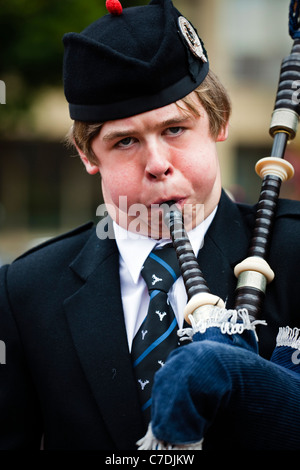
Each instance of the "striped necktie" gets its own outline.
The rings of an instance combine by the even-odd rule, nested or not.
[[[150,420],[151,412],[151,394],[154,377],[155,372],[164,364],[170,352],[177,347],[178,343],[177,331],[178,329],[177,321],[172,308],[168,300],[168,293],[172,285],[180,275],[180,269],[174,248],[170,245],[166,245],[161,249],[156,249],[151,252],[145,262],[141,273],[147,285],[150,297],[148,312],[143,322],[134,338],[132,346],[132,353],[133,365],[138,387],[142,409],[147,424]]]

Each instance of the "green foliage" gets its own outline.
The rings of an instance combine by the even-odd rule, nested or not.
[[[62,37],[67,32],[79,32],[92,22],[107,13],[104,0],[0,0],[0,80],[4,80],[7,85],[7,104],[5,108],[5,112],[0,114],[0,130],[7,129],[14,126],[19,117],[24,115],[36,93],[40,88],[50,86],[62,86],[62,71],[63,49]],[[123,7],[144,4],[148,1],[136,0],[122,0]],[[0,111],[4,111],[2,107]]]
[[[9,73],[17,73],[25,82],[27,86],[34,87],[52,83],[61,83],[61,75],[63,51],[62,38],[63,34],[70,31],[79,32],[92,22],[106,13],[105,0],[0,0],[0,77]],[[124,1],[122,5],[127,6],[141,2]]]
[[[61,82],[61,69],[63,49],[62,42],[62,35],[68,31],[80,31],[90,22],[104,14],[105,6],[99,6],[100,1],[94,0],[84,1],[72,0],[2,0],[0,7],[0,36],[1,52],[0,75],[7,74],[17,74],[26,84],[30,88],[49,83],[55,84]]]

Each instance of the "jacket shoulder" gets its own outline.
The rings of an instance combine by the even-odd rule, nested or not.
[[[283,217],[287,217],[292,216],[290,217],[300,218],[300,201],[287,199],[280,199],[279,197],[275,215],[276,218]],[[242,216],[246,217],[250,217],[255,216],[257,209],[258,204],[253,205],[241,203],[235,203]]]
[[[290,216],[296,218],[300,218],[300,201],[295,200],[283,199],[279,199],[278,203],[277,214],[276,212],[276,217],[283,217]]]
[[[42,243],[28,250],[18,257],[16,259],[13,263],[17,262],[30,256],[35,254],[37,255],[41,254],[44,255],[48,252],[51,252],[60,248],[65,248],[70,247],[70,248],[78,246],[83,245],[87,239],[90,235],[91,231],[94,226],[94,222],[89,222],[69,231],[49,239]]]

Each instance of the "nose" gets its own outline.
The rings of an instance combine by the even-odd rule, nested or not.
[[[151,180],[161,180],[172,174],[173,168],[170,160],[170,156],[167,150],[161,145],[157,144],[153,144],[147,148],[146,163],[145,170],[147,178]]]

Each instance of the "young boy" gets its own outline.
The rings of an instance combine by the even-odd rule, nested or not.
[[[236,264],[246,257],[256,208],[234,204],[222,190],[216,143],[227,138],[230,103],[224,88],[209,69],[206,51],[194,28],[173,6],[171,0],[151,0],[150,5],[122,10],[118,2],[109,2],[110,12],[79,34],[70,33],[65,36],[64,87],[74,125],[70,139],[74,142],[89,174],[101,173],[102,194],[113,222],[114,236],[103,236],[93,224],[88,224],[32,250],[0,270],[0,332],[6,347],[6,363],[2,365],[0,379],[0,410],[1,416],[0,449],[38,449],[44,434],[44,449],[86,449],[125,450],[136,449],[136,441],[144,435],[146,427],[142,415],[131,357],[134,338],[147,313],[149,296],[141,271],[146,259],[154,247],[169,238],[169,232],[157,214],[159,204],[172,200],[183,212],[187,231],[210,290],[232,306],[236,281],[233,271]],[[297,286],[295,281],[300,260],[300,251],[298,246],[300,210],[299,204],[284,200],[279,206],[269,262],[277,275],[268,289],[262,315],[270,327],[260,332],[261,353],[267,357],[271,354],[279,325],[299,323],[296,301]],[[172,287],[169,297],[179,328],[183,326],[183,309],[187,299],[181,276]],[[141,209],[137,222],[137,208]]]

